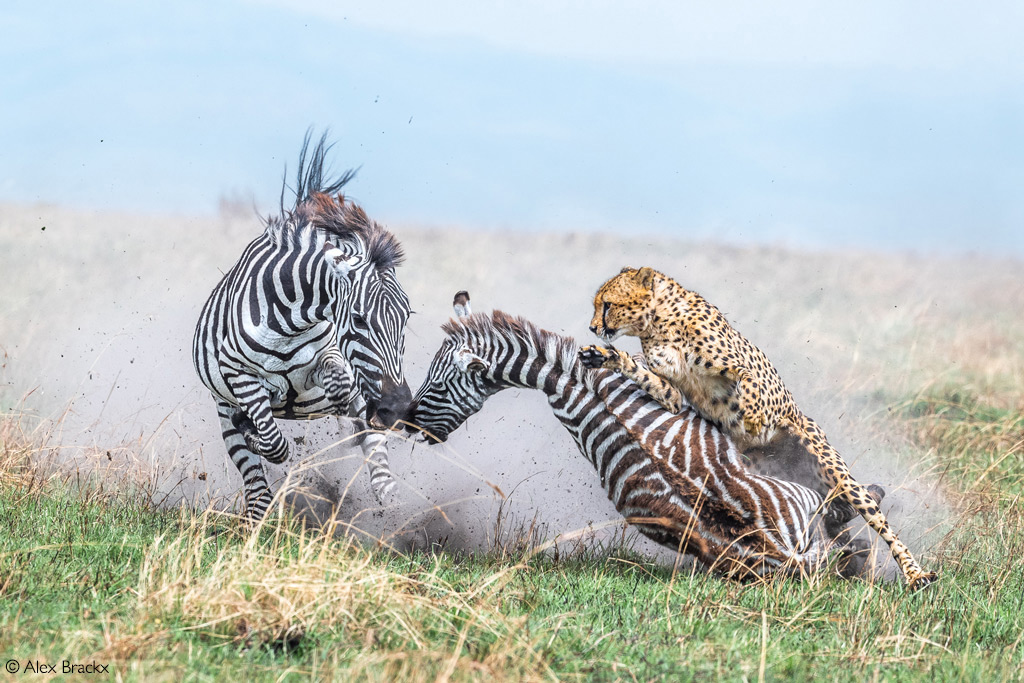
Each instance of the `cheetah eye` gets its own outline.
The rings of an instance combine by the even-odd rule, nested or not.
[[[606,301],[603,304],[603,309],[602,316],[607,315],[608,312],[610,308],[610,303]]]

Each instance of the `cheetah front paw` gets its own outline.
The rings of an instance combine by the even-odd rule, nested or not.
[[[750,436],[759,436],[764,429],[765,424],[763,419],[758,417],[749,415],[745,413],[743,416],[743,428]]]
[[[594,369],[604,367],[605,361],[610,359],[613,355],[607,349],[594,345],[590,345],[579,348],[578,357],[580,361],[585,367]]]
[[[619,356],[619,352],[613,348],[609,349],[592,345],[590,346],[581,347],[578,353],[578,358],[585,367],[594,369],[601,368],[616,370],[621,369]]]

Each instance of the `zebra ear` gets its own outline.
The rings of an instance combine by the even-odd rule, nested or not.
[[[453,301],[453,308],[456,318],[464,318],[471,315],[471,309],[469,293],[464,290],[457,292]]]
[[[455,364],[461,372],[466,373],[468,372],[477,373],[483,372],[486,368],[486,361],[468,349],[464,347],[455,354]]]
[[[348,276],[351,271],[363,261],[360,255],[348,255],[330,242],[325,242],[323,249],[323,255],[328,266],[337,277],[342,279]]]

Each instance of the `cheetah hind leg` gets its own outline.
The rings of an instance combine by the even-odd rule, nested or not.
[[[828,538],[838,539],[845,533],[844,527],[860,515],[857,509],[843,498],[836,497],[824,504],[823,520]],[[869,494],[876,504],[880,504],[886,494],[885,488],[877,484],[871,484],[866,488]]]
[[[845,500],[858,510],[871,528],[885,541],[912,591],[920,590],[937,580],[937,573],[925,571],[914,557],[909,548],[898,538],[871,493],[855,480],[839,453],[828,443],[822,431],[813,420],[804,415],[801,421],[801,441],[818,462],[820,475],[827,486],[831,487],[829,498],[839,497]]]

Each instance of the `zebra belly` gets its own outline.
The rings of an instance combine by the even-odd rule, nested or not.
[[[306,419],[334,415],[347,415],[347,406],[338,406],[329,401],[324,391],[319,387],[314,387],[287,400],[280,400],[271,404],[272,411],[275,417],[290,419]]]
[[[224,378],[227,369],[253,376],[268,392],[272,411],[275,417],[293,419],[346,414],[348,406],[338,406],[330,402],[323,389],[314,382],[313,376],[324,354],[335,346],[334,325],[329,322],[321,322],[292,336],[282,336],[263,326],[248,330],[247,339],[258,342],[259,347],[273,352],[259,351],[253,344],[241,349],[226,349],[217,355],[222,361],[221,372],[213,374],[213,386],[207,386],[217,396],[233,404],[238,404]],[[246,337],[238,344],[243,345]]]
[[[261,371],[268,376],[286,376],[294,384],[296,373],[315,367],[321,355],[336,342],[333,323],[321,322],[293,335],[284,336],[264,326],[247,330],[248,335],[258,346],[244,349],[243,354],[253,368]],[[270,352],[264,352],[258,350],[261,346]]]

